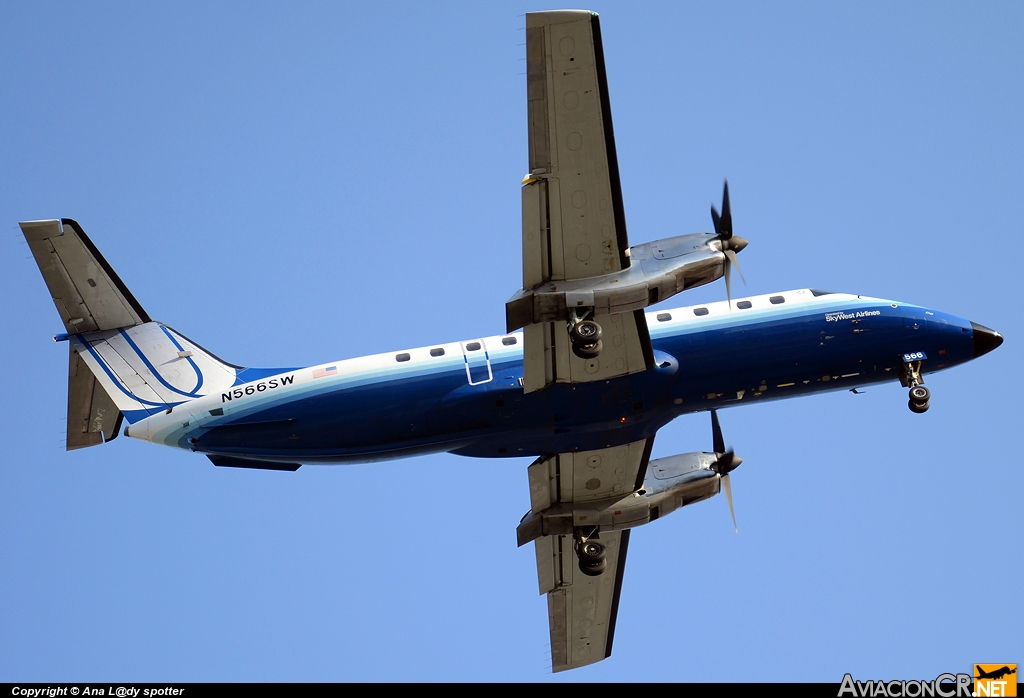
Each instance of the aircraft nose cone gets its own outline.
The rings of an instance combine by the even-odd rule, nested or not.
[[[741,251],[749,244],[748,240],[742,237],[734,235],[730,240],[729,243],[730,248],[737,252],[737,253]]]
[[[976,358],[989,352],[1000,346],[1003,342],[1003,337],[998,332],[977,323],[970,322],[973,329],[974,353],[974,357]]]

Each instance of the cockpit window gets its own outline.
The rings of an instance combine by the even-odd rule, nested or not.
[[[834,294],[835,292],[817,289],[809,289],[813,296],[817,297]]]

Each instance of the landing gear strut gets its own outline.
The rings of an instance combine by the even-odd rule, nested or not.
[[[591,310],[578,311],[574,309],[568,322],[567,327],[573,353],[577,356],[584,359],[594,358],[599,355],[603,347],[601,339],[602,330],[599,324],[592,319],[593,315]]]
[[[920,371],[922,363],[921,361],[914,361],[904,364],[901,379],[902,384],[910,388],[908,405],[910,410],[918,415],[925,412],[930,408],[930,390],[924,386]]]
[[[579,568],[584,575],[591,576],[599,576],[604,572],[607,566],[606,553],[606,548],[598,539],[597,528],[587,536],[582,531],[578,529],[574,536],[574,546],[579,562]]]

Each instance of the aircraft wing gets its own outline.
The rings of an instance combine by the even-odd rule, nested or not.
[[[523,235],[523,289],[609,275],[629,268],[630,260],[598,15],[585,11],[551,11],[526,14],[526,35],[530,173],[522,185]],[[599,357],[585,360],[572,354],[564,322],[524,323],[524,388],[527,393],[554,383],[574,383],[604,380],[654,367],[653,353],[642,309],[600,317],[604,347]],[[593,292],[589,302],[581,297],[580,305],[593,305]]]
[[[598,576],[587,576],[581,572],[573,545],[572,529],[597,524],[597,511],[588,511],[588,503],[619,497],[635,490],[645,477],[654,437],[621,446],[582,452],[565,453],[539,459],[528,468],[531,496],[531,515],[555,508],[565,512],[566,518],[559,532],[534,538],[540,594],[547,594],[553,671],[558,672],[597,662],[610,657],[630,531],[602,531],[599,539],[607,548],[605,572]],[[520,543],[538,533],[523,530],[520,526]],[[541,526],[539,517],[529,516],[523,521],[532,520]]]
[[[580,667],[603,660],[611,655],[613,639],[630,530],[601,533],[601,541],[607,548],[607,569],[600,577],[585,576],[579,569],[571,535],[544,536],[535,541],[539,580],[541,593],[547,593],[552,670],[558,672]]]
[[[537,180],[523,189],[524,249],[524,289],[551,280],[568,280],[598,276],[629,267],[628,245],[598,17],[587,11],[553,11],[526,14],[526,32],[530,178]]]

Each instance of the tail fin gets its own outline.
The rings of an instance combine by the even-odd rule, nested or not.
[[[116,406],[131,424],[148,416],[213,392],[222,392],[234,385],[240,368],[225,363],[165,325],[154,321],[126,328],[77,334],[70,338],[72,349],[80,355]]]
[[[63,219],[24,222],[20,225],[67,331],[54,339],[70,339],[67,450],[95,445],[115,438],[123,416],[133,423],[161,410],[234,385],[239,368],[223,362],[164,325],[153,322],[75,220]]]

